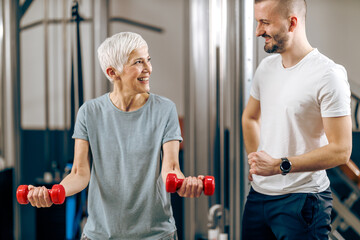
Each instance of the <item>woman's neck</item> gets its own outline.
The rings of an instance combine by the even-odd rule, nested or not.
[[[127,112],[129,112],[137,110],[143,106],[149,98],[149,94],[147,93],[129,94],[123,93],[114,89],[114,91],[110,92],[110,99],[115,106],[122,111]]]

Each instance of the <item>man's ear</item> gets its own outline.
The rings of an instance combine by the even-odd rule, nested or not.
[[[290,17],[289,18],[290,21],[289,32],[294,32],[297,26],[298,20],[296,16],[292,16]]]

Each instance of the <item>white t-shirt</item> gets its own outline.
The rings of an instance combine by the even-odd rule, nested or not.
[[[335,63],[315,49],[293,67],[284,68],[282,64],[282,58],[280,54],[274,54],[264,59],[256,70],[250,94],[254,98],[260,101],[261,112],[260,143],[257,151],[263,150],[274,158],[289,157],[303,154],[328,144],[321,117],[337,117],[351,114],[350,103],[350,91],[345,68]],[[266,176],[253,175],[252,187],[258,192],[270,195],[278,195],[290,193],[309,192],[314,193],[324,191],[329,187],[330,183],[325,170],[312,172],[290,173],[285,176],[281,175]]]

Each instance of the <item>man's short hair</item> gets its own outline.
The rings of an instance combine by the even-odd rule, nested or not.
[[[305,20],[306,16],[307,8],[306,0],[272,0],[271,1],[278,2],[278,11],[283,14],[286,18],[295,13],[301,17]],[[270,1],[271,0],[259,0],[255,0],[255,4],[266,1]]]

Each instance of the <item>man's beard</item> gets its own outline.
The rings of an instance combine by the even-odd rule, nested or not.
[[[281,33],[275,34],[272,38],[272,39],[274,43],[271,46],[270,43],[266,44],[265,44],[264,48],[265,52],[270,53],[281,53],[285,51],[285,46],[288,40],[288,36],[279,32]],[[263,37],[271,37],[268,35],[264,34]]]

